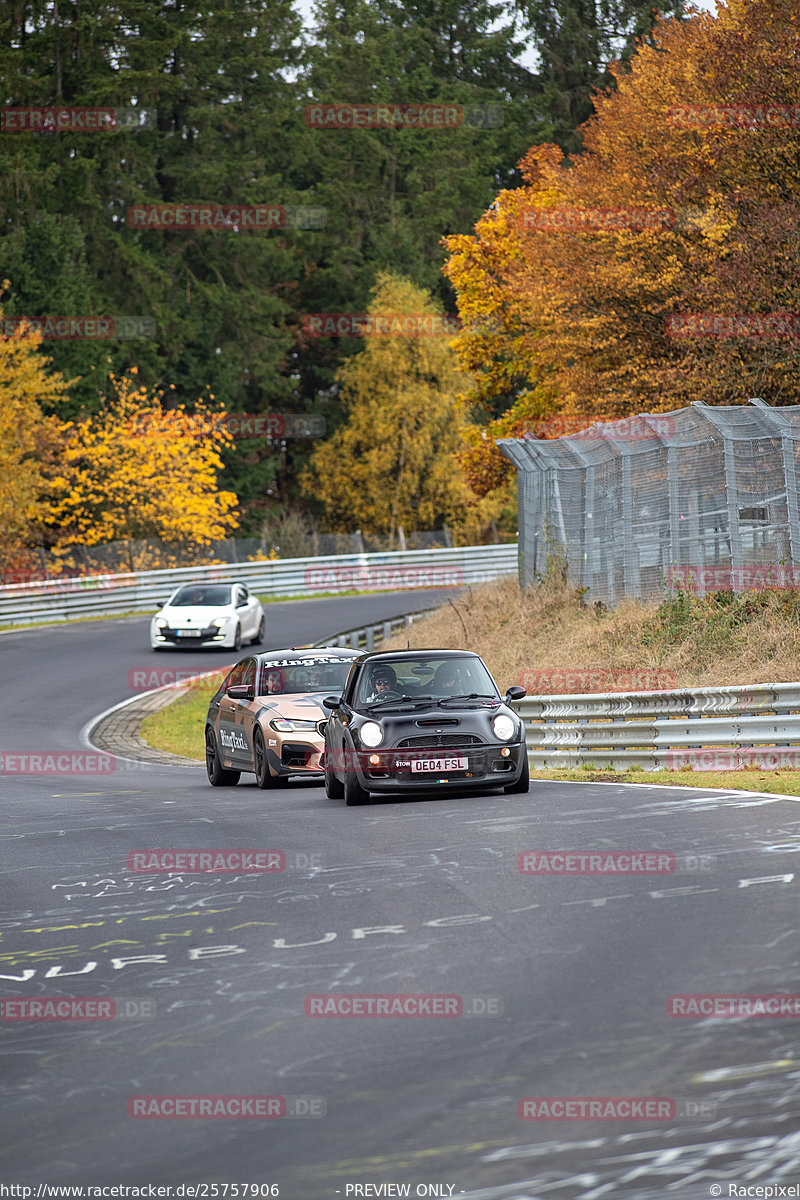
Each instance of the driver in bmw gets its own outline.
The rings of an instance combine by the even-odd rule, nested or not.
[[[371,691],[365,700],[366,704],[374,703],[382,698],[397,693],[397,679],[396,674],[392,667],[387,664],[379,664],[372,669],[369,687]]]

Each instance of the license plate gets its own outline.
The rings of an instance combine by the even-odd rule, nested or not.
[[[436,758],[412,760],[411,765],[412,773],[433,772],[445,772],[466,770],[468,765],[467,757],[452,757],[450,758]]]
[[[176,631],[178,637],[200,637],[200,630],[184,629],[180,629]]]

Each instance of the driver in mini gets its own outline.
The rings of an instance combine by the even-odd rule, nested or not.
[[[397,678],[394,669],[387,664],[380,664],[372,668],[369,686],[370,691],[366,698],[365,703],[373,703],[397,691]]]

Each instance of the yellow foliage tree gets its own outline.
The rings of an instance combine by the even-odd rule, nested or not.
[[[41,335],[18,329],[10,337],[0,336],[0,567],[5,569],[18,562],[21,549],[29,539],[32,528],[44,511],[47,482],[43,463],[54,455],[59,443],[59,423],[56,418],[43,415],[42,405],[56,405],[68,386],[59,374],[46,371],[50,360],[40,353]]]
[[[457,397],[470,383],[457,364],[447,336],[399,334],[369,335],[362,350],[344,363],[337,376],[346,422],[316,450],[301,482],[305,494],[319,501],[332,528],[340,530],[359,528],[374,533],[388,533],[392,545],[399,526],[408,532],[462,522],[469,495],[455,457],[460,444],[461,417]],[[405,280],[384,272],[378,278],[368,312],[374,317],[399,314],[429,317],[441,316],[427,292]]]
[[[41,526],[55,549],[77,544],[93,545],[125,538],[159,538],[168,543],[203,546],[228,535],[237,525],[235,493],[218,490],[218,474],[224,465],[218,451],[232,440],[224,426],[225,413],[199,402],[191,414],[182,406],[165,413],[162,407],[163,390],[149,394],[144,386],[137,387],[135,367],[127,376],[110,378],[115,391],[104,409],[86,421],[62,426],[67,441],[58,472],[51,480],[52,500]]]

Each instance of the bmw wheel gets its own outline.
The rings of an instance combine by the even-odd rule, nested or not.
[[[257,786],[263,790],[272,789],[280,785],[280,776],[271,776],[266,748],[263,735],[260,729],[256,729],[253,740],[255,774]]]
[[[236,785],[240,778],[240,771],[232,770],[223,768],[220,760],[214,732],[212,726],[207,726],[205,736],[205,754],[207,774],[210,784],[215,787]]]

